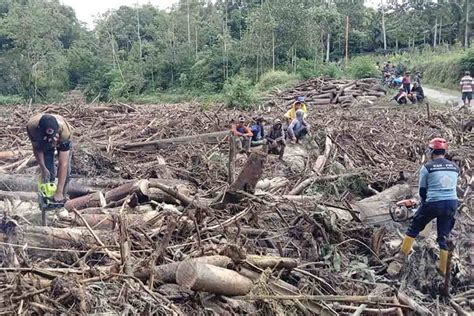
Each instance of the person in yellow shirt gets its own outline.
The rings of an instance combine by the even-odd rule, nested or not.
[[[296,112],[297,110],[302,109],[304,113],[304,117],[308,116],[307,115],[307,108],[305,103],[304,102],[305,98],[301,96],[297,98],[297,99],[293,104],[291,108],[286,112],[284,116],[287,122],[287,124],[290,124],[296,117]]]

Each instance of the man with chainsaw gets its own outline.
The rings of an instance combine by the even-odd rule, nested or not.
[[[442,275],[446,274],[448,254],[448,249],[446,239],[453,228],[455,221],[454,217],[458,206],[456,187],[457,183],[459,170],[456,164],[446,159],[445,156],[448,148],[448,144],[446,140],[441,138],[434,138],[430,142],[425,154],[431,159],[420,169],[419,188],[419,193],[421,200],[421,204],[412,220],[401,245],[400,253],[395,258],[400,259],[405,258],[410,253],[415,239],[428,223],[436,218],[437,222],[437,239],[440,249],[440,253],[438,270]],[[396,260],[390,264],[389,271],[393,274],[397,274],[401,268],[400,260]]]
[[[32,144],[34,155],[41,171],[41,177],[39,183],[40,193],[46,198],[55,203],[60,203],[65,201],[66,188],[69,177],[71,166],[71,127],[62,116],[56,115],[39,113],[30,118],[27,124],[27,134]],[[56,173],[55,161],[54,157],[57,150],[58,154],[58,161],[57,176]],[[56,175],[58,180],[56,185]]]

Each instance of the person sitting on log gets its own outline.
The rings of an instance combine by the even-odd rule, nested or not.
[[[411,90],[411,93],[414,97],[416,102],[421,102],[422,100],[423,102],[424,96],[425,98],[423,89],[421,86],[418,82],[414,82],[413,86]]]
[[[284,153],[286,145],[285,140],[285,134],[282,123],[280,119],[275,119],[269,134],[266,136],[268,153],[271,154],[278,154],[280,160],[282,160]]]
[[[33,152],[41,172],[41,181],[44,183],[55,183],[56,179],[56,171],[54,159],[56,151],[58,151],[58,166],[57,175],[58,181],[55,192],[52,198],[52,202],[64,202],[67,184],[69,179],[71,167],[71,159],[72,153],[70,140],[72,132],[72,128],[63,117],[58,115],[44,114],[40,113],[30,118],[27,124],[27,133],[33,148]]]
[[[300,109],[304,111],[304,115],[306,118],[307,112],[307,107],[305,103],[304,104],[305,98],[301,96],[297,98],[297,99],[292,105],[291,109],[290,109],[285,113],[284,117],[286,118],[288,126],[296,117],[296,111]]]
[[[299,142],[305,135],[309,134],[310,127],[308,123],[305,121],[304,114],[304,110],[300,109],[296,111],[296,117],[291,123],[288,127],[288,135],[292,144]]]
[[[459,169],[456,164],[445,158],[448,148],[448,144],[446,140],[442,138],[434,138],[430,142],[426,151],[426,155],[430,160],[420,169],[419,178],[419,193],[421,200],[421,204],[411,222],[400,247],[400,251],[395,257],[395,261],[389,264],[388,272],[393,276],[398,275],[402,267],[402,263],[409,254],[411,250],[416,237],[425,227],[429,223],[436,218],[437,226],[437,240],[440,250],[438,271],[444,276],[447,271],[448,251],[447,238],[454,226],[455,222],[455,216],[458,206],[457,185]]]
[[[255,121],[255,122],[250,128],[253,135],[251,141],[251,146],[253,147],[263,145],[267,144],[266,143],[264,128],[264,124],[265,120],[261,117],[258,117]]]
[[[250,151],[251,139],[253,135],[252,131],[246,126],[245,125],[245,118],[241,115],[240,114],[237,124],[232,124],[231,130],[234,138],[235,140],[235,145],[238,150],[242,153],[245,152],[245,153],[249,153]]]

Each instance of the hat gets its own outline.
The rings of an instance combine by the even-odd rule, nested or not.
[[[301,96],[297,98],[297,102],[304,102],[305,101],[305,97],[303,96]]]
[[[470,71],[465,71],[465,75],[468,76],[470,75]]]
[[[240,123],[244,123],[245,121],[245,117],[243,116],[239,116],[238,121]]]
[[[282,123],[281,119],[277,118],[278,119],[275,119],[273,123],[274,125],[281,124],[282,124]]]
[[[40,119],[38,124],[38,128],[40,132],[43,136],[46,136],[51,137],[57,134],[59,130],[59,124],[56,118],[52,115],[48,114],[44,114]]]

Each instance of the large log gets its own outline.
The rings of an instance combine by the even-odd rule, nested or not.
[[[0,200],[7,199],[5,198],[12,199],[16,199],[22,201],[37,201],[38,199],[38,194],[34,192],[13,191],[0,191]]]
[[[93,207],[105,207],[106,203],[106,201],[104,195],[99,191],[93,193],[73,199],[70,200],[65,203],[64,207],[69,211],[76,210],[80,210]]]
[[[249,294],[253,284],[251,280],[232,270],[227,269],[207,264],[194,262],[189,260],[181,263],[178,267],[176,274],[176,280],[179,285],[195,291],[202,291],[220,295],[233,296]]]
[[[142,267],[135,271],[134,275],[139,278],[147,281],[152,273],[156,282],[157,281],[167,283],[176,283],[176,274],[178,267],[182,262],[174,262],[168,264],[156,266],[151,269],[147,267]],[[205,256],[196,258],[188,259],[190,261],[198,263],[203,263],[213,265],[218,267],[225,268],[229,266],[233,262],[229,257],[218,255],[214,256]]]
[[[320,99],[313,99],[311,102],[312,104],[317,105],[321,105],[330,104],[331,102],[331,98],[322,98]]]
[[[229,131],[222,131],[218,132],[215,132],[195,135],[178,137],[174,138],[156,140],[152,141],[147,141],[131,143],[119,143],[113,144],[113,146],[119,148],[127,150],[142,149],[161,149],[170,147],[179,144],[183,144],[195,141],[202,142],[213,143],[217,142],[221,140],[228,135]],[[98,147],[105,150],[108,145],[102,145]]]
[[[249,263],[262,269],[270,268],[274,269],[275,268],[281,268],[292,269],[298,267],[298,260],[294,258],[283,257],[271,256],[247,255],[245,260]]]
[[[118,222],[118,214],[81,214],[82,218],[92,227],[95,229],[104,230],[113,230],[117,228]],[[150,220],[157,216],[160,213],[157,211],[151,211],[144,214],[127,214],[123,215],[126,219],[129,226],[138,226],[142,227]],[[72,218],[71,226],[86,226],[82,219],[77,216]]]
[[[395,202],[405,198],[414,196],[414,193],[408,184],[398,184],[375,195],[354,203],[352,204],[353,210],[360,212],[360,219],[365,222],[373,224],[378,224],[391,220],[389,213],[389,209],[393,204]]]
[[[29,154],[32,154],[32,151],[28,150],[16,150],[14,151],[1,151],[0,154],[0,161],[7,161],[18,160],[24,157]]]
[[[105,199],[107,204],[113,201],[117,201],[121,200],[129,195],[133,194],[137,194],[141,196],[147,196],[149,188],[149,180],[138,180],[138,181],[126,183],[105,193]]]
[[[147,195],[149,199],[158,202],[163,202],[169,204],[177,204],[181,203],[177,199],[163,191],[159,189],[155,188],[149,188],[148,191]]]
[[[14,174],[0,174],[0,190],[7,191],[37,192],[38,188],[37,186],[38,180],[38,176],[29,176]],[[67,188],[67,194],[72,198],[85,195],[94,191],[91,188],[85,187],[77,183],[76,179],[71,179]]]

